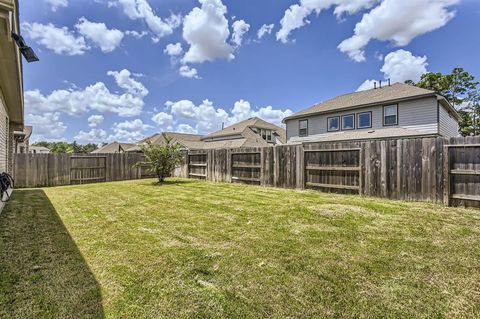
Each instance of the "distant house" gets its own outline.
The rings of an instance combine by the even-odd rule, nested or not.
[[[397,83],[390,86],[342,95],[318,104],[284,119],[287,130],[288,143],[379,139],[437,136],[452,137],[458,136],[460,116],[449,102],[442,96],[432,91],[405,84]]]
[[[136,146],[129,149],[128,152],[141,152],[140,145],[147,141],[162,145],[166,143],[165,137],[171,140],[171,142],[180,144],[184,150],[197,150],[235,148],[244,147],[261,147],[272,146],[278,144],[284,144],[286,141],[286,133],[284,129],[261,119],[254,117],[240,122],[205,136],[193,134],[177,133],[172,132],[158,133],[139,142]]]
[[[284,129],[261,119],[256,117],[253,117],[235,124],[213,133],[207,135],[202,138],[204,144],[203,149],[237,148],[242,147],[262,147],[285,144],[286,140],[286,133]]]
[[[50,152],[51,151],[47,148],[42,146],[30,146],[29,149],[29,153],[34,154],[49,154]]]
[[[200,135],[190,134],[171,132],[164,132],[155,134],[139,142],[134,146],[127,151],[130,152],[135,152],[139,153],[142,152],[140,145],[148,141],[152,142],[153,144],[164,145],[167,143],[166,139],[170,139],[171,143],[176,143],[180,145],[183,150],[201,149],[203,144],[201,140],[202,136]]]
[[[16,142],[15,149],[15,153],[21,153],[19,154],[25,153],[29,153],[30,144],[29,143],[29,138],[31,137],[32,131],[32,126],[24,126],[23,131],[15,131],[14,133]]]
[[[135,146],[135,144],[129,143],[125,143],[113,142],[108,144],[107,144],[96,150],[91,152],[93,154],[107,154],[124,153],[128,151],[131,148]]]

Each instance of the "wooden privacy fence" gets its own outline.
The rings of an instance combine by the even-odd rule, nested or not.
[[[133,165],[143,160],[143,154],[124,154],[103,154],[93,155],[77,154],[73,155],[69,154],[15,154],[14,163],[14,170],[15,186],[20,188],[31,187],[43,187],[90,183],[112,181],[117,181],[146,178],[154,176],[144,167],[137,167]]]
[[[200,178],[212,181],[244,183],[285,188],[300,189],[311,188],[329,192],[349,193],[393,199],[442,203],[449,205],[480,207],[480,137],[450,138],[428,138],[379,140],[326,143],[311,143],[300,145],[288,145],[265,148],[255,148],[197,151],[189,153],[184,165],[182,177]]]
[[[185,153],[182,163],[175,172],[175,176],[187,178],[198,178],[218,182],[230,182],[295,189],[311,188],[329,192],[349,193],[393,199],[442,203],[448,205],[480,207],[480,136],[466,138],[428,138],[362,141],[327,143],[315,143],[259,148],[225,149],[201,151],[192,151]],[[138,162],[143,160],[143,154],[118,154],[80,155],[54,154],[15,154],[14,177],[16,181],[16,187],[40,187],[135,179],[154,177],[145,168],[133,166]]]

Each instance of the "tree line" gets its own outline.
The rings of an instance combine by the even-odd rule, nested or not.
[[[40,146],[45,147],[49,149],[51,153],[70,153],[68,154],[76,153],[81,154],[79,153],[87,154],[99,148],[96,144],[92,143],[84,144],[85,145],[79,144],[75,141],[73,143],[63,142],[53,142],[40,141],[31,145],[36,146]]]
[[[479,82],[475,81],[475,77],[462,68],[454,68],[451,73],[447,74],[429,72],[422,75],[420,81],[416,83],[410,80],[406,81],[405,83],[426,89],[434,91],[443,96],[453,105],[462,118],[460,122],[460,133],[464,136],[480,135],[480,99]]]

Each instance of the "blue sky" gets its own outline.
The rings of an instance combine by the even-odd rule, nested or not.
[[[394,81],[417,80],[424,71],[447,72],[458,65],[480,78],[479,41],[480,2],[476,0],[269,0],[258,1],[193,0],[40,0],[21,2],[22,34],[40,57],[41,62],[24,65],[26,122],[35,126],[33,140],[62,140],[99,143],[113,140],[131,142],[160,131],[179,131],[203,134],[220,128],[224,121],[227,125],[253,115],[277,123],[285,116],[337,95],[371,87],[371,81],[390,78]],[[266,31],[260,39],[257,31],[263,26]]]

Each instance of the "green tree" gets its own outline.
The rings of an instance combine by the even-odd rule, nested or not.
[[[92,143],[84,145],[79,144],[75,142],[71,143],[63,142],[53,142],[40,141],[31,145],[37,146],[41,146],[45,147],[49,149],[51,153],[89,153],[98,148],[97,145]]]
[[[171,176],[175,168],[181,163],[183,155],[179,144],[172,144],[170,139],[164,135],[165,145],[155,144],[150,141],[148,141],[140,146],[145,158],[145,160],[136,164],[138,166],[148,166],[148,170],[156,174],[161,185],[164,182],[165,178]]]
[[[406,81],[405,83],[434,91],[443,96],[454,106],[461,116],[462,120],[459,124],[461,134],[465,136],[473,133],[479,134],[478,125],[479,112],[478,101],[479,92],[478,87],[479,82],[475,81],[475,77],[462,68],[454,68],[450,74],[446,74],[429,72],[422,75],[420,80],[417,84],[410,80]]]

